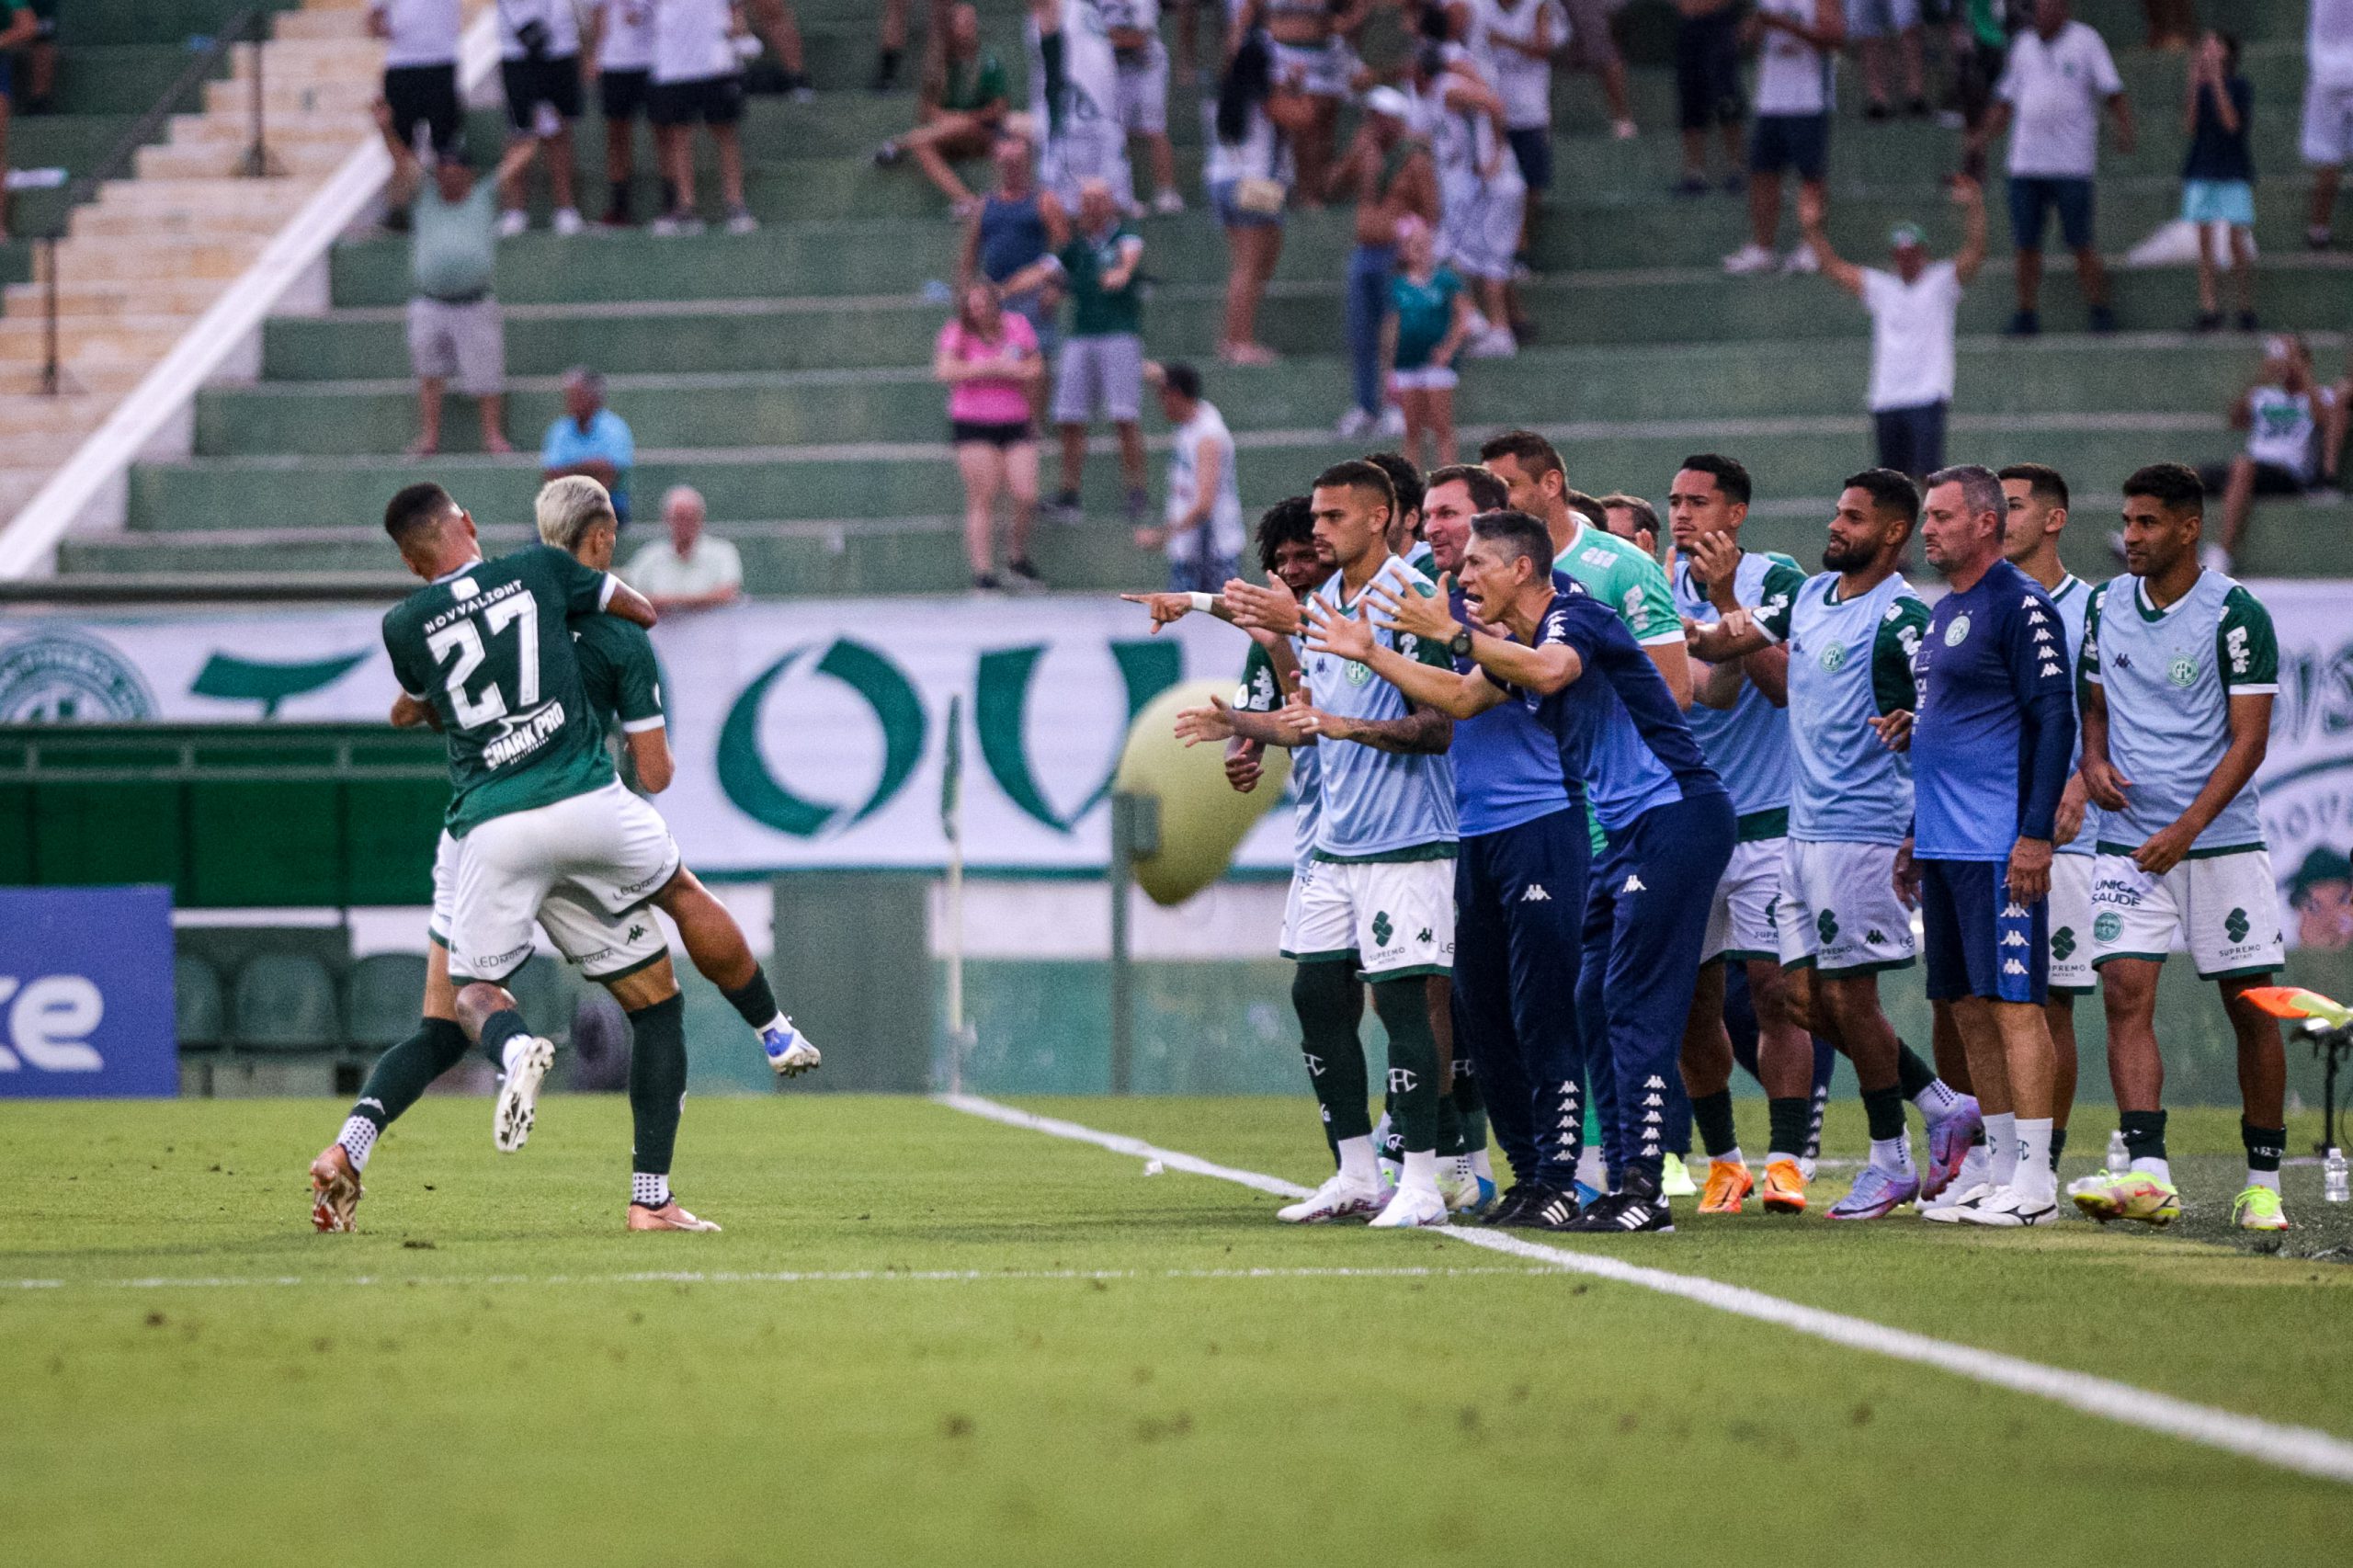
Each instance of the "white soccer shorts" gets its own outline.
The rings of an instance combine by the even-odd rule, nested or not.
[[[1774,911],[1780,890],[1788,840],[1779,838],[1736,843],[1724,872],[1713,892],[1700,961],[1761,960],[1779,962],[1779,949]]]
[[[1895,894],[1893,881],[1895,845],[1790,840],[1775,913],[1780,960],[1785,968],[1812,967],[1824,976],[1835,976],[1910,966],[1918,954],[1912,914]]]
[[[1165,134],[1166,131],[1166,102],[1169,79],[1169,62],[1165,43],[1156,37],[1131,61],[1121,58],[1117,66],[1115,86],[1116,119],[1127,134]]]
[[[1287,914],[1283,957],[1303,962],[1337,960],[1353,955],[1359,970],[1370,981],[1451,972],[1455,941],[1454,860],[1450,858],[1403,861],[1316,862],[1312,876],[1294,878],[1295,909]]]
[[[2126,856],[2101,854],[2097,858],[2091,898],[2096,965],[2123,957],[2160,960],[2186,946],[2201,978],[2219,979],[2275,971],[2284,961],[2284,946],[2279,896],[2267,849],[2259,846],[2184,859],[2161,877],[2152,877]]]
[[[2054,992],[2088,994],[2095,987],[2092,933],[2094,915],[2091,903],[2096,856],[2088,854],[2056,853],[2052,858],[2051,892],[2048,900],[2048,988]]]
[[[2353,161],[2353,84],[2325,84],[2315,80],[2308,82],[2302,129],[2302,157],[2306,165],[2315,167],[2334,167]]]
[[[617,980],[649,965],[666,953],[665,934],[648,910],[637,909],[620,915],[610,915],[570,884],[558,884],[540,905],[537,920],[553,948],[590,979],[600,983]],[[455,902],[460,843],[445,832],[439,836],[435,863],[430,934],[447,949]]]
[[[446,927],[452,981],[502,981],[522,964],[531,952],[531,926],[558,884],[567,884],[590,910],[620,916],[644,903],[676,874],[681,855],[658,812],[617,782],[540,808],[494,817],[459,839],[451,907]]]

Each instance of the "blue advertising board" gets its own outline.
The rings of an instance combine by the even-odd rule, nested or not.
[[[101,888],[0,889],[0,1097],[114,1097],[175,1096],[179,1090],[175,1030],[171,891],[163,885]]]

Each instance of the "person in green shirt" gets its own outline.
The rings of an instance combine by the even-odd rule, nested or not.
[[[1458,274],[1436,261],[1434,235],[1415,218],[1399,222],[1399,269],[1390,282],[1388,316],[1383,334],[1383,356],[1388,364],[1387,381],[1405,421],[1404,454],[1428,469],[1455,463],[1457,454],[1453,396],[1458,379],[1453,362],[1470,334],[1472,312],[1470,296]]]
[[[967,2],[950,8],[947,28],[934,28],[919,97],[917,127],[904,136],[883,141],[872,157],[877,166],[888,168],[911,156],[925,176],[948,199],[958,220],[965,220],[978,210],[979,200],[958,175],[951,164],[986,155],[1007,110],[1009,99],[1006,72],[995,52],[982,48],[978,7]]]

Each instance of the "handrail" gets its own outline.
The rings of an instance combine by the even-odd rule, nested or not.
[[[129,126],[103,161],[70,183],[63,213],[47,233],[37,236],[40,267],[44,277],[44,358],[38,386],[41,394],[55,396],[66,390],[60,352],[57,247],[69,233],[74,210],[95,199],[102,184],[120,176],[132,164],[139,149],[150,143],[188,97],[210,80],[222,59],[241,41],[251,41],[255,47],[253,94],[253,140],[245,156],[244,174],[258,176],[267,169],[260,62],[274,11],[262,6],[241,10],[198,51],[162,95]]]

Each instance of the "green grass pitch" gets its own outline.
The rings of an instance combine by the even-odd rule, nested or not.
[[[1427,1234],[1279,1228],[1263,1194],[908,1099],[797,1096],[693,1101],[683,1130],[677,1190],[725,1234],[624,1234],[628,1108],[619,1097],[551,1097],[526,1152],[494,1155],[486,1101],[429,1097],[379,1146],[356,1236],[311,1233],[302,1170],[344,1108],[321,1100],[6,1106],[0,1131],[0,1560],[34,1568],[83,1563],[1199,1563],[1649,1562],[2201,1563],[2336,1557],[2353,1541],[2353,1489],[1631,1287],[1574,1276]],[[2234,1245],[2220,1222],[2238,1176],[2230,1114],[2177,1112],[2174,1141],[2192,1217],[2166,1234],[2068,1222],[2029,1234],[1952,1234],[1909,1218],[1865,1226],[1679,1214],[1677,1236],[1563,1242],[2245,1414],[2353,1438],[2353,1216],[2322,1203],[2312,1166],[2288,1172],[2292,1231],[2276,1256]],[[1305,1184],[1324,1174],[1311,1108],[1292,1099],[1024,1101],[1029,1108]],[[1831,1152],[1859,1143],[1859,1118],[1839,1108]]]

